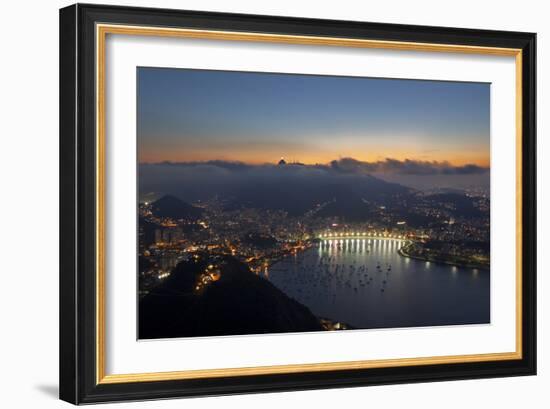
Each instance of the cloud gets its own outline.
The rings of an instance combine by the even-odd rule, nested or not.
[[[252,165],[240,162],[222,161],[190,162],[166,162],[150,164],[140,164],[139,169],[140,198],[150,200],[152,195],[173,194],[187,201],[206,200],[211,197],[238,198],[243,202],[262,202],[264,206],[291,201],[296,203],[302,209],[310,205],[311,199],[320,204],[338,195],[345,196],[356,195],[360,197],[367,197],[372,194],[381,195],[399,191],[405,186],[421,189],[423,185],[443,184],[450,187],[456,186],[459,182],[468,185],[478,184],[488,178],[488,169],[475,165],[453,166],[446,162],[437,162],[389,159],[373,162],[365,162],[350,158],[344,158],[325,164],[306,165],[302,164],[289,164],[285,165],[269,164]]]
[[[243,171],[250,170],[254,165],[246,164],[242,162],[236,161],[210,160],[211,161],[193,162],[176,162],[166,161],[158,163],[147,164],[143,164],[140,166],[159,166],[189,168],[216,168],[223,169],[231,171]]]
[[[372,185],[376,179],[366,174],[349,174],[336,171],[327,165],[311,165],[293,164],[285,165],[269,164],[253,165],[236,162],[211,161],[207,162],[184,162],[180,163],[166,162],[154,164],[139,164],[139,177],[140,197],[144,198],[149,192],[157,192],[161,194],[172,194],[189,201],[206,199],[216,196],[227,198],[236,196],[243,201],[265,202],[294,201],[298,202],[307,197],[308,201],[315,200],[323,201],[335,192],[358,189],[366,183]]]
[[[208,161],[204,162],[166,162],[150,164],[139,164],[139,186],[142,194],[153,191],[169,193],[195,198],[201,198],[210,193],[226,196],[255,185],[260,191],[260,187],[271,186],[280,190],[282,186],[308,185],[314,186],[332,179],[364,178],[364,175],[345,175],[333,171],[328,167],[293,165],[280,166],[273,164],[252,165],[239,162],[221,161]]]
[[[332,161],[329,166],[333,170],[337,172],[353,174],[390,174],[413,175],[471,175],[487,173],[490,169],[473,164],[468,164],[461,166],[452,166],[449,162],[445,161],[440,162],[436,161],[423,161],[406,159],[402,161],[400,160],[388,158],[382,161],[368,162],[361,161],[351,158],[344,158]]]

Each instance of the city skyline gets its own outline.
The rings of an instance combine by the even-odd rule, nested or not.
[[[281,157],[306,164],[325,164],[344,158],[353,158],[359,162],[376,163],[391,160],[441,164],[453,167],[473,165],[487,169],[490,163],[489,146],[489,110],[490,84],[327,76],[151,68],[138,68],[138,163],[227,161],[259,165],[276,161]]]

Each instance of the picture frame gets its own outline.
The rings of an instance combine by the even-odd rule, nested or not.
[[[536,34],[528,33],[266,16],[77,4],[60,10],[60,399],[74,404],[263,392],[299,390],[527,375],[536,375],[536,158],[535,151],[536,117]],[[113,55],[106,53],[106,37],[115,35],[178,39],[189,38],[252,44],[258,49],[267,44],[409,52],[444,53],[453,55],[506,56],[515,59],[515,139],[516,159],[515,208],[517,219],[514,232],[510,232],[516,252],[515,279],[515,351],[471,354],[398,357],[387,359],[332,361],[278,365],[250,365],[189,370],[111,374],[106,372],[106,330],[106,294],[110,282],[106,278],[106,224],[110,217],[105,202],[109,193],[105,157],[108,153],[106,117],[107,91],[105,61]],[[492,254],[500,254],[498,249],[491,249]]]

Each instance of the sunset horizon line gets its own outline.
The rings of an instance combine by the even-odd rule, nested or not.
[[[326,161],[310,161],[284,156],[279,156],[270,161],[252,161],[233,159],[222,158],[200,159],[182,159],[144,160],[138,160],[138,165],[180,164],[199,164],[218,163],[237,164],[253,166],[276,165],[282,160],[288,165],[321,166],[328,166],[336,162],[344,160],[351,160],[365,164],[380,164],[392,162],[409,163],[428,164],[438,166],[463,167],[468,166],[475,166],[488,169],[490,168],[490,158],[484,161],[460,161],[429,159],[414,159],[409,157],[402,159],[390,156],[375,160],[361,159],[349,156],[344,156]]]

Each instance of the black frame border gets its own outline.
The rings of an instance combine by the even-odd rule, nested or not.
[[[536,34],[528,33],[342,21],[174,10],[77,4],[60,10],[60,280],[60,399],[75,404],[198,396],[316,389],[526,375],[536,375],[536,45]],[[96,384],[96,204],[95,37],[95,23],[174,27],[295,35],[306,35],[362,39],[513,48],[522,49],[522,132],[522,284],[522,359],[518,360],[346,370],[270,375],[260,375],[167,381],[103,384]]]

